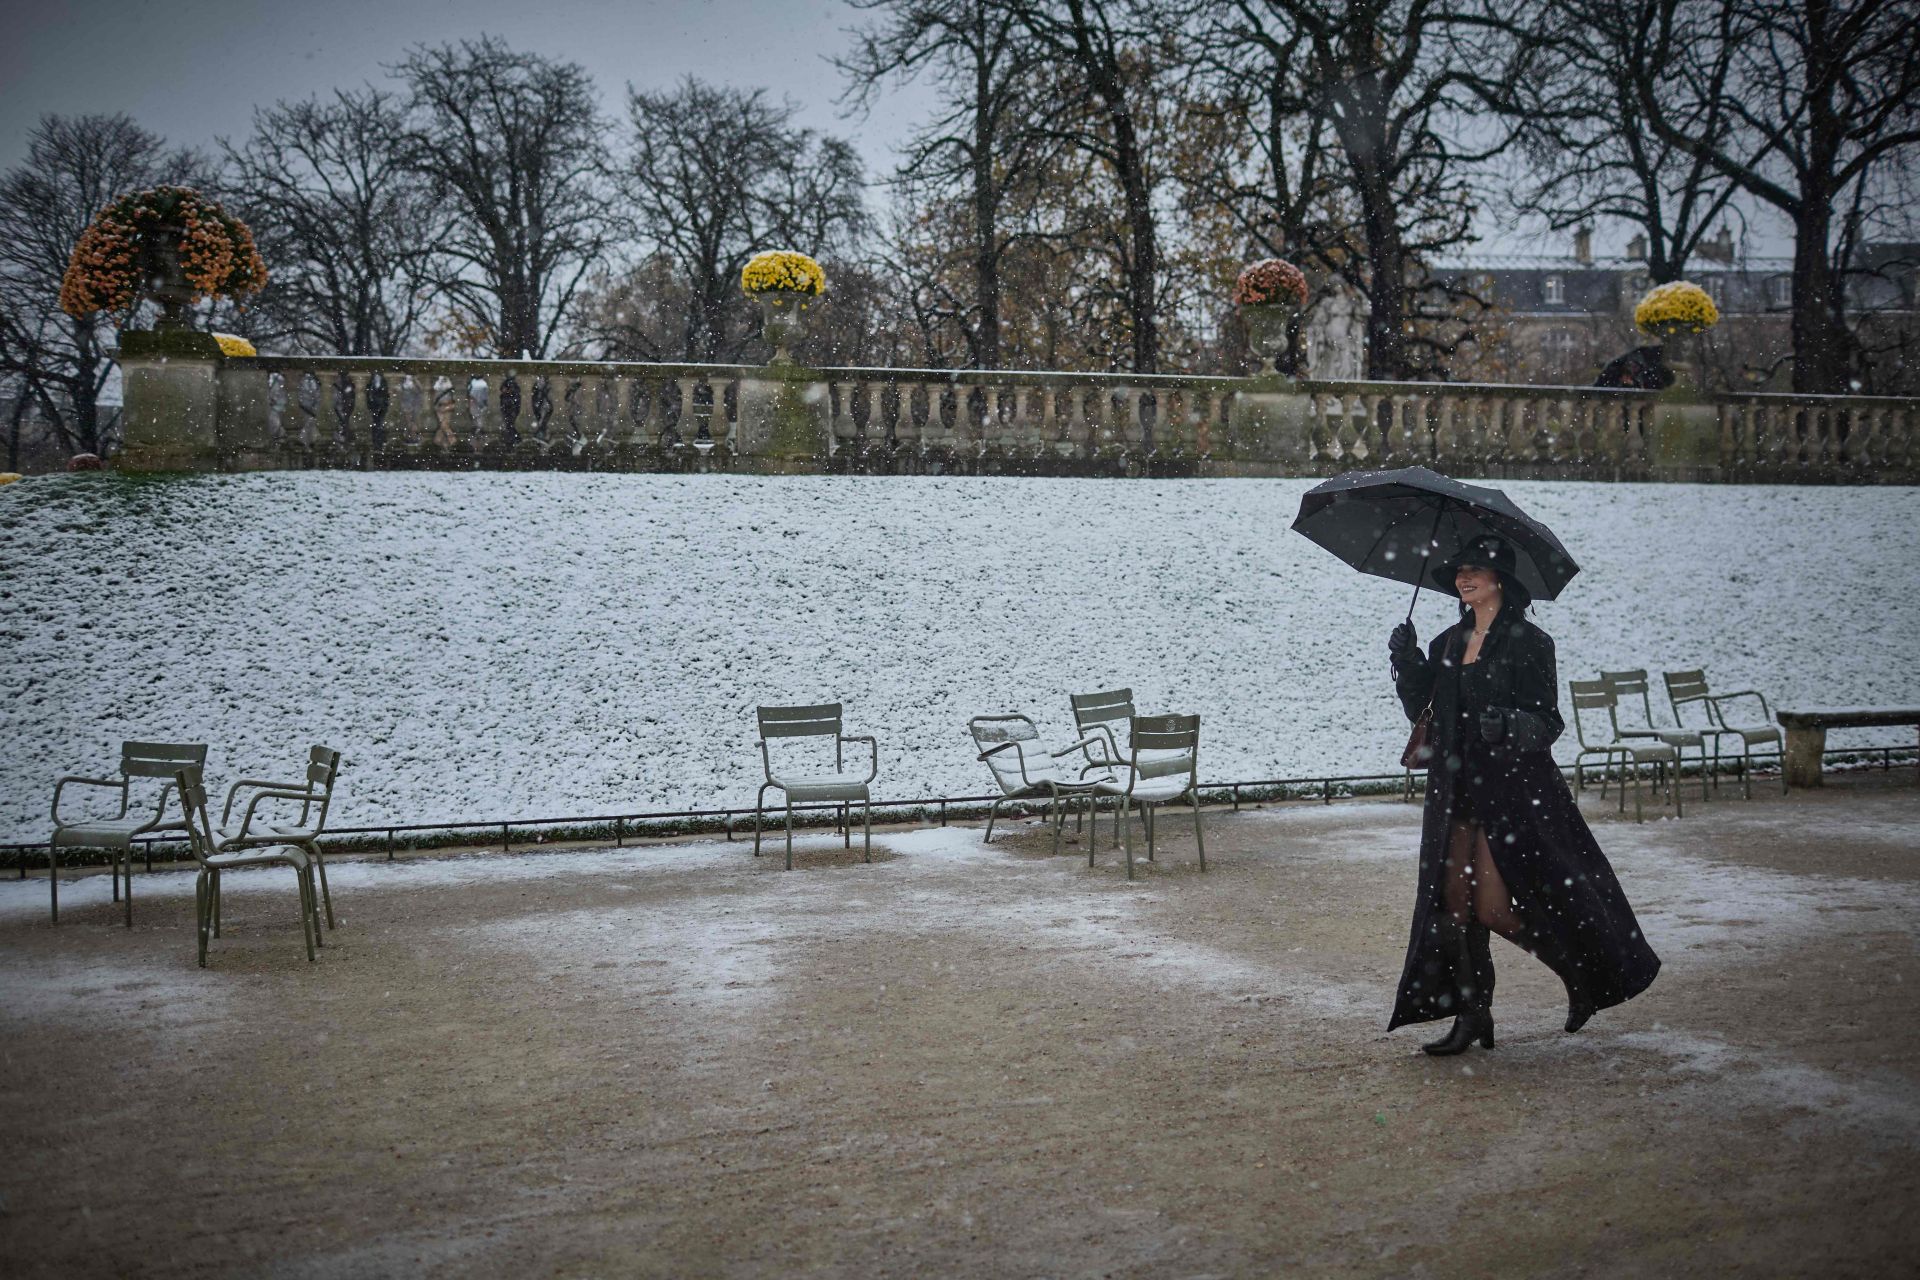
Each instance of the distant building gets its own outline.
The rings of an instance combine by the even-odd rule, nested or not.
[[[1623,256],[1595,258],[1589,233],[1580,232],[1569,255],[1475,255],[1437,261],[1432,272],[1490,304],[1476,322],[1479,344],[1467,352],[1455,376],[1476,380],[1567,385],[1588,385],[1610,359],[1648,341],[1633,328],[1632,310],[1652,284],[1645,260],[1645,240],[1636,236]],[[1725,228],[1697,249],[1683,276],[1712,296],[1723,317],[1703,342],[1703,374],[1710,389],[1787,389],[1791,370],[1792,259],[1741,257]],[[1920,245],[1870,244],[1863,249],[1847,284],[1849,318],[1873,357],[1870,391],[1912,391],[1918,378],[1911,362],[1901,358],[1916,335],[1916,266],[1920,266]]]

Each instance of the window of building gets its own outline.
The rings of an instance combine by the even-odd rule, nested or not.
[[[1565,285],[1564,278],[1559,275],[1548,275],[1544,283],[1544,301],[1550,305],[1559,305],[1565,303]]]
[[[1775,307],[1789,307],[1792,301],[1793,283],[1790,275],[1776,275],[1769,280],[1768,293],[1770,304]]]
[[[1716,306],[1724,309],[1726,292],[1724,276],[1713,275],[1705,277],[1700,284],[1703,289]]]
[[[1543,339],[1543,344],[1547,352],[1555,357],[1566,358],[1573,354],[1579,343],[1578,335],[1574,331],[1567,329],[1553,329],[1546,332]]]

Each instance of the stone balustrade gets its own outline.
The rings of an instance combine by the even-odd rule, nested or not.
[[[1914,483],[1920,476],[1915,440],[1920,400],[1756,394],[1701,398],[1588,388],[1047,373],[572,362],[258,356],[210,360],[125,352],[127,440],[119,464],[129,469],[401,468],[1136,475],[1324,475],[1356,467],[1424,464],[1462,475],[1541,478]]]

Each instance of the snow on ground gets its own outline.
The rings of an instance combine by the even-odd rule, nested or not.
[[[850,730],[880,737],[882,798],[982,792],[988,781],[964,730],[969,715],[1020,708],[1067,742],[1067,693],[1129,684],[1143,710],[1194,710],[1204,715],[1203,776],[1213,781],[1392,770],[1406,731],[1387,677],[1384,641],[1409,592],[1353,572],[1287,529],[1307,480],[1193,481],[520,474],[264,474],[137,481],[111,476],[49,476],[1,489],[0,840],[42,839],[53,778],[110,769],[122,738],[209,740],[211,781],[293,772],[313,740],[344,750],[339,825],[748,805],[758,782],[754,704],[843,700]],[[1505,483],[1504,488],[1558,531],[1586,568],[1562,598],[1535,611],[1558,644],[1562,680],[1610,667],[1705,667],[1719,687],[1763,689],[1775,706],[1913,703],[1920,646],[1915,489]],[[1416,617],[1423,637],[1448,620],[1450,602],[1425,594]],[[1835,733],[1829,744],[1912,741],[1894,730]]]

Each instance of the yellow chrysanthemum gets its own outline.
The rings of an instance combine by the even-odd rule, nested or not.
[[[223,355],[229,357],[250,357],[258,354],[252,343],[243,337],[226,333],[214,333],[213,335]]]
[[[770,250],[755,254],[744,267],[741,279],[742,289],[749,297],[772,290],[790,290],[816,295],[824,294],[827,278],[820,264],[809,255],[789,250]]]
[[[1719,312],[1711,297],[1698,286],[1686,281],[1677,281],[1657,286],[1650,290],[1636,306],[1634,316],[1636,327],[1653,334],[1700,333],[1718,323]]]
[[[7,472],[0,472],[0,486],[11,484],[17,482],[23,478],[21,473]]]

